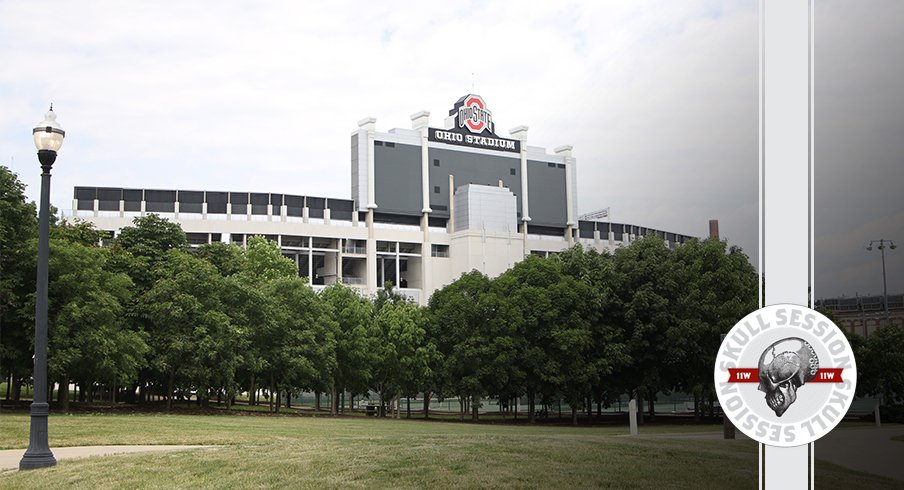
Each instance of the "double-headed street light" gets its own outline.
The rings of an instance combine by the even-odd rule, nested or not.
[[[65,133],[57,122],[51,105],[42,122],[33,129],[34,140],[42,170],[40,210],[39,215],[39,231],[35,320],[34,361],[34,393],[30,411],[31,416],[29,446],[19,463],[20,470],[54,466],[57,462],[48,444],[48,418],[49,412],[47,380],[48,306],[49,217],[51,169],[64,138]]]
[[[878,240],[871,240],[869,244],[866,248],[867,251],[873,251],[873,244],[878,244],[877,247],[880,250],[882,259],[883,287],[883,299],[886,322],[890,322],[890,316],[888,306],[886,274],[885,259],[885,249],[887,247],[893,250],[897,247],[892,240],[884,239],[880,239]]]

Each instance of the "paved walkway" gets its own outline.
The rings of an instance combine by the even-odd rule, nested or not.
[[[846,468],[887,477],[904,482],[904,441],[891,439],[898,436],[904,437],[904,424],[885,424],[881,427],[870,426],[847,428],[837,428],[815,443],[815,459],[826,461]],[[719,432],[682,433],[660,434],[643,434],[641,428],[641,437],[688,439],[722,439],[723,435]],[[736,431],[737,439],[748,439],[743,433]]]
[[[888,424],[881,427],[837,428],[815,443],[815,459],[827,461],[847,468],[888,477],[900,481],[904,481],[904,441],[891,439],[897,436],[904,437],[904,424]]]
[[[136,446],[124,446],[91,446],[69,447],[52,447],[51,449],[57,461],[61,460],[99,456],[106,456],[115,454],[149,452],[173,451],[215,447],[215,446],[158,445]],[[0,450],[0,471],[18,470],[20,461],[26,449],[13,449],[11,450]]]

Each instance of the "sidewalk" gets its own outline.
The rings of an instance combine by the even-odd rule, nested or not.
[[[883,476],[904,482],[904,441],[891,439],[897,436],[904,437],[904,424],[888,424],[880,427],[846,428],[836,429],[815,443],[815,458],[848,468]]]
[[[904,437],[904,424],[886,424],[881,427],[870,426],[846,428],[836,428],[827,435],[815,442],[815,458],[850,469],[887,477],[904,482],[904,441],[891,439],[897,436]],[[717,440],[723,437],[722,432],[702,432],[698,433],[642,434],[640,437],[684,439],[708,439]],[[742,432],[736,431],[736,439],[748,439]]]
[[[71,459],[118,454],[148,452],[175,451],[215,447],[217,446],[193,446],[171,445],[151,445],[147,446],[91,446],[69,447],[52,447],[51,449],[57,461]],[[0,471],[17,470],[25,449],[12,449],[10,450],[0,450]]]

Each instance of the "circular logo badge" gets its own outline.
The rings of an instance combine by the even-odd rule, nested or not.
[[[731,422],[748,437],[767,445],[785,447],[804,445],[818,439],[833,429],[846,414],[854,397],[857,373],[853,350],[842,331],[826,317],[817,311],[797,305],[779,304],[759,309],[740,320],[725,337],[716,358],[714,373],[715,388],[722,409]]]

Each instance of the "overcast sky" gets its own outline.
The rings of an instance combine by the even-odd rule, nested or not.
[[[226,2],[40,2],[0,2],[0,157],[0,162],[18,173],[33,200],[39,196],[39,172],[30,132],[52,100],[67,137],[54,171],[52,202],[68,214],[75,185],[273,192],[348,198],[351,192],[349,135],[362,117],[376,116],[378,131],[410,126],[411,113],[430,110],[432,126],[439,126],[456,99],[472,90],[485,98],[501,135],[517,125],[529,125],[529,144],[550,149],[572,143],[577,160],[579,213],[610,207],[613,220],[706,237],[708,219],[720,219],[722,235],[757,259],[758,2],[750,1],[529,3],[525,2],[264,2],[253,4]],[[868,239],[884,237],[904,239],[901,188],[902,146],[901,48],[904,19],[901,2],[850,2],[817,1],[817,296],[881,292],[879,257],[862,249]],[[901,251],[889,254],[890,290],[900,291]]]

